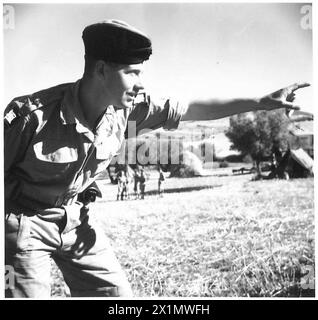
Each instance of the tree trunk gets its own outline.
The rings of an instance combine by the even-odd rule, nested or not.
[[[257,177],[260,178],[262,177],[260,163],[260,161],[258,160],[255,161],[256,165]]]

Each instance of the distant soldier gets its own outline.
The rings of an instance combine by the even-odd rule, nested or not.
[[[123,186],[122,191],[121,200],[125,200],[129,199],[129,182],[130,184],[129,178],[128,171],[124,170],[126,171],[123,171],[123,177],[122,182]]]
[[[272,178],[284,179],[289,180],[289,175],[287,171],[288,161],[290,150],[288,149],[286,153],[285,151],[284,157],[281,148],[274,146],[272,149],[271,171],[267,178],[268,179],[274,179]]]
[[[140,198],[143,199],[144,199],[145,190],[146,182],[146,177],[144,171],[144,170],[142,167],[140,174],[139,182],[140,192]]]
[[[134,185],[134,189],[133,187],[135,199],[138,199],[140,195],[139,191],[140,175],[138,168],[135,168],[134,171],[133,179]]]
[[[162,196],[163,192],[163,190],[164,190],[162,185],[165,179],[165,178],[162,171],[160,167],[159,166],[159,171],[158,186],[158,195],[161,196]]]
[[[117,187],[118,185],[117,194],[117,200],[123,200],[124,187],[126,178],[123,170],[120,170],[117,174]]]

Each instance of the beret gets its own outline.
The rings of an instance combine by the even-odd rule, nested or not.
[[[151,40],[147,36],[137,29],[123,22],[115,20],[106,20],[106,21],[90,25],[85,28],[82,35],[85,49],[85,54],[96,59],[100,59],[109,62],[124,64],[137,64],[149,59],[152,52]]]

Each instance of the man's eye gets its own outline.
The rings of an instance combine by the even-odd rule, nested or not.
[[[136,73],[132,71],[129,71],[125,73],[128,75],[131,76],[136,76]]]
[[[132,74],[138,76],[139,76],[143,73],[139,70],[130,70],[125,73],[130,74]]]

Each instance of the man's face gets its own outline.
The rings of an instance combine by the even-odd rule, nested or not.
[[[117,66],[108,68],[107,77],[105,83],[105,88],[108,97],[111,104],[118,108],[127,108],[132,107],[135,98],[138,92],[144,88],[141,81],[141,77],[143,70],[143,65],[141,62],[140,64],[124,65]]]

